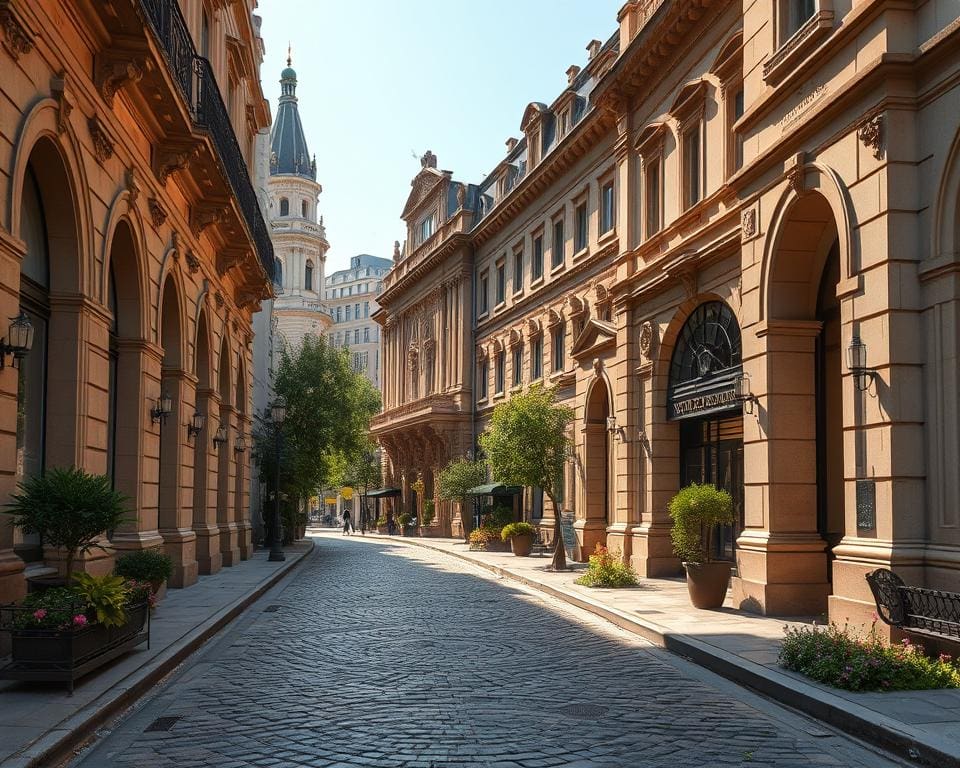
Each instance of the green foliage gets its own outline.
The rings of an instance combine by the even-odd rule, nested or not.
[[[333,467],[325,484],[335,488],[339,487],[348,486],[363,492],[369,489],[379,487],[382,481],[381,464],[376,451],[376,445],[367,435],[359,447],[350,454],[336,453],[332,458]]]
[[[399,514],[396,519],[398,523],[402,528],[406,528],[410,523],[412,519],[412,515],[408,513],[404,512]]]
[[[126,521],[126,497],[113,489],[109,478],[102,475],[87,474],[83,469],[72,468],[51,468],[43,475],[31,477],[19,484],[19,492],[12,496],[7,508],[13,518],[13,524],[26,532],[39,534],[46,546],[62,548],[66,551],[66,571],[70,575],[77,554],[84,553],[97,546],[96,539],[105,532],[116,528]]]
[[[570,448],[567,430],[575,415],[571,408],[557,404],[555,391],[537,384],[525,392],[514,395],[494,408],[490,424],[479,439],[491,468],[494,479],[503,484],[542,488],[553,504],[555,549],[552,567],[556,570],[564,570],[567,566],[561,533],[560,500],[565,466]]]
[[[157,581],[164,581],[170,578],[173,568],[172,559],[158,549],[132,551],[122,556],[117,560],[114,571],[117,575],[128,579],[148,582]]]
[[[12,623],[14,629],[51,629],[66,630],[72,628],[74,615],[83,615],[87,608],[83,600],[70,587],[60,587],[27,594],[20,605],[31,612],[16,612]]]
[[[435,505],[433,500],[426,500],[423,505],[423,511],[421,517],[421,524],[424,526],[428,526],[432,524],[436,516]]]
[[[532,525],[526,522],[514,522],[508,524],[503,527],[500,534],[502,541],[506,542],[517,536],[533,536],[536,532],[536,528]]]
[[[438,497],[442,500],[457,501],[465,504],[469,490],[484,483],[486,479],[486,469],[484,463],[460,458],[449,463],[440,473],[438,479]]]
[[[834,624],[825,627],[809,626],[785,627],[785,637],[779,653],[779,664],[785,668],[805,675],[819,682],[851,691],[917,690],[943,688],[960,688],[960,666],[945,653],[934,659],[925,655],[923,647],[906,640],[898,644],[888,644],[879,636],[875,620],[867,636],[863,638],[853,635],[846,624],[841,628]]]
[[[470,532],[469,537],[469,549],[472,551],[482,551],[487,549],[490,544],[497,543],[500,539],[500,534],[496,529],[481,527]]]
[[[296,348],[282,350],[273,385],[275,393],[287,401],[287,416],[281,428],[280,452],[281,490],[293,497],[307,498],[318,488],[331,485],[329,481],[336,472],[344,472],[368,446],[369,420],[379,409],[379,395],[367,378],[352,369],[348,352],[331,346],[325,338],[310,335]],[[272,487],[276,476],[276,428],[267,412],[259,420],[253,435],[260,460],[261,479]]]
[[[102,576],[95,576],[82,572],[73,574],[73,579],[77,582],[73,589],[95,615],[98,622],[108,626],[120,626],[127,621],[126,609],[128,598],[128,589],[127,582],[123,577],[109,574]]]
[[[675,554],[684,562],[703,563],[710,561],[711,539],[716,525],[731,525],[734,521],[734,513],[732,497],[727,491],[719,489],[710,484],[698,484],[694,483],[679,491],[669,503],[669,512],[673,522],[671,537]]]
[[[514,515],[512,509],[500,504],[493,506],[490,512],[484,514],[481,518],[481,527],[492,529],[499,532],[503,527],[513,522]]]
[[[386,515],[382,515],[376,519],[375,524],[378,528],[384,528],[388,525],[388,521]]]
[[[585,586],[599,588],[617,588],[637,586],[638,580],[636,573],[632,567],[622,562],[618,552],[612,552],[598,543],[595,551],[589,558],[589,564],[586,573],[577,579],[574,583]]]

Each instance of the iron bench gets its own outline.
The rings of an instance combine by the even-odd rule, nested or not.
[[[879,617],[889,625],[921,635],[960,642],[960,593],[949,592],[905,585],[901,578],[888,569],[878,569],[865,576],[875,599]]]

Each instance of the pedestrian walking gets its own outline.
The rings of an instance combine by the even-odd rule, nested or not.
[[[351,518],[349,510],[344,510],[342,515],[343,525],[343,535],[349,535],[353,530],[351,523]]]

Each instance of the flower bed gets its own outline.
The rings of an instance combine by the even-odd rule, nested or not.
[[[585,574],[574,581],[579,585],[598,588],[617,588],[637,586],[638,580],[636,573],[631,567],[620,560],[618,554],[611,553],[608,549],[598,543],[594,554],[590,555],[588,568]]]
[[[851,691],[918,690],[944,688],[960,688],[960,666],[950,656],[943,654],[936,658],[925,656],[923,646],[912,643],[909,639],[890,645],[879,636],[875,621],[865,638],[854,636],[846,625],[786,627],[784,640],[779,653],[779,664],[785,668],[805,675],[818,682]]]

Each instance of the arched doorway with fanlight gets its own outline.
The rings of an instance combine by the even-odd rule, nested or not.
[[[722,526],[713,537],[713,557],[733,560],[736,539],[743,527],[743,407],[736,388],[743,374],[740,328],[736,317],[728,305],[721,301],[708,301],[697,306],[686,320],[678,336],[671,360],[667,398],[668,418],[679,425],[680,487],[694,483],[709,483],[728,491],[734,499],[735,521],[734,526]]]

